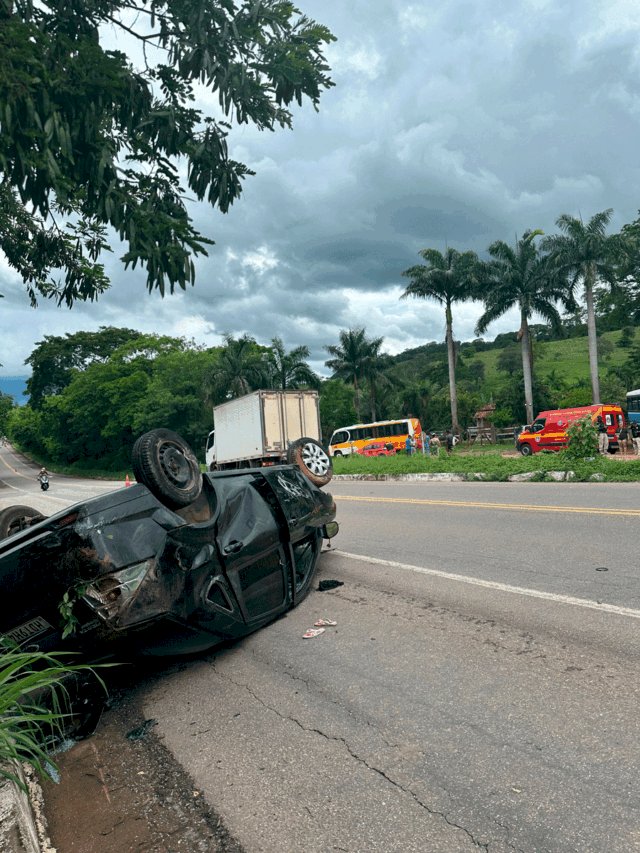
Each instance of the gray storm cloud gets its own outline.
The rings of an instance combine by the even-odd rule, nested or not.
[[[201,230],[216,240],[208,258],[198,259],[196,287],[163,299],[145,291],[143,275],[123,271],[115,254],[106,261],[114,286],[96,303],[61,310],[44,302],[33,312],[16,278],[0,263],[3,329],[0,357],[5,375],[24,372],[23,361],[43,334],[57,334],[109,324],[194,337],[199,343],[218,344],[224,333],[251,334],[264,344],[278,334],[288,347],[308,344],[315,369],[323,368],[325,344],[335,343],[340,329],[364,324],[370,336],[384,336],[386,349],[395,352],[443,337],[444,323],[440,306],[398,298],[405,284],[400,272],[418,261],[421,247],[484,250],[493,239],[511,240],[530,226],[552,232],[559,213],[588,216],[609,206],[615,209],[614,229],[636,217],[640,110],[640,11],[630,0],[547,2],[543,0],[474,3],[457,0],[439,5],[382,0],[299,0],[304,12],[328,25],[339,39],[329,52],[336,88],[323,95],[319,114],[308,106],[295,111],[293,130],[268,135],[246,127],[231,134],[232,153],[258,172],[245,183],[245,194],[226,217],[199,204],[191,212]],[[458,308],[453,325],[459,338],[470,339],[482,307],[471,303]],[[488,331],[490,336],[516,326],[516,317],[507,316]]]

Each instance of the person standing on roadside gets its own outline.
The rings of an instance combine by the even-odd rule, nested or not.
[[[405,448],[407,456],[408,456],[412,455],[413,451],[413,446],[412,437],[408,434],[405,443]]]
[[[447,453],[451,453],[454,446],[453,436],[451,430],[448,430],[445,437],[446,447]]]
[[[609,443],[606,424],[604,422],[602,416],[598,415],[596,421],[596,426],[598,433],[598,447],[599,453],[604,454],[607,452]]]
[[[422,440],[424,455],[429,456],[431,455],[430,444],[430,437],[428,433],[424,432],[422,434]]]
[[[629,429],[630,433],[633,443],[636,455],[640,456],[640,424],[635,421],[631,421]]]
[[[430,446],[432,450],[434,456],[439,456],[439,450],[441,445],[440,440],[437,434],[433,433],[431,437]]]

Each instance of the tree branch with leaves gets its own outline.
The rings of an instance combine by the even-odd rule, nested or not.
[[[0,215],[0,247],[25,283],[33,305],[42,296],[70,306],[77,300],[95,299],[110,285],[99,257],[109,249],[108,230],[114,231],[126,247],[122,260],[126,268],[144,267],[148,290],[163,293],[195,283],[194,257],[205,254],[213,241],[196,229],[186,208],[187,193],[224,213],[241,196],[243,180],[254,172],[229,154],[229,134],[237,125],[249,124],[268,131],[292,126],[291,106],[309,100],[317,110],[322,92],[333,85],[323,51],[334,38],[327,28],[305,16],[288,0],[81,0],[71,3],[0,0]],[[145,46],[144,61],[139,69],[123,51],[104,47],[108,28]],[[217,95],[219,107],[212,116],[195,107],[198,85]],[[181,174],[182,162],[186,165],[186,183]]]

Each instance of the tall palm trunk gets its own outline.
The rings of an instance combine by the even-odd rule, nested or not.
[[[446,334],[448,361],[449,385],[450,392],[452,429],[453,433],[459,433],[457,398],[457,394],[455,376],[455,349],[452,328],[452,322],[451,301],[447,299],[446,306]]]
[[[357,419],[359,423],[361,419],[360,410],[360,392],[358,384],[357,376],[355,375],[353,376],[354,394],[354,399],[356,411]]]
[[[377,418],[377,414],[376,393],[375,384],[371,378],[370,383],[370,396],[371,416],[371,420],[376,422]]]
[[[521,346],[524,384],[526,418],[527,424],[532,424],[534,419],[533,408],[531,349],[530,336],[526,314],[522,311],[521,316]]]
[[[591,264],[587,270],[584,283],[587,311],[587,323],[589,364],[592,388],[592,403],[596,404],[600,403],[600,393],[598,369],[597,335],[594,305],[593,290],[595,282],[595,272]]]

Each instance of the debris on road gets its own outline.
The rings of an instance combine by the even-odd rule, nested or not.
[[[126,738],[132,741],[141,740],[157,723],[156,719],[151,718],[145,720],[142,724],[134,728],[127,732]]]
[[[327,591],[338,587],[344,585],[344,582],[332,579],[328,579],[326,580],[320,580],[318,587],[318,591]]]

